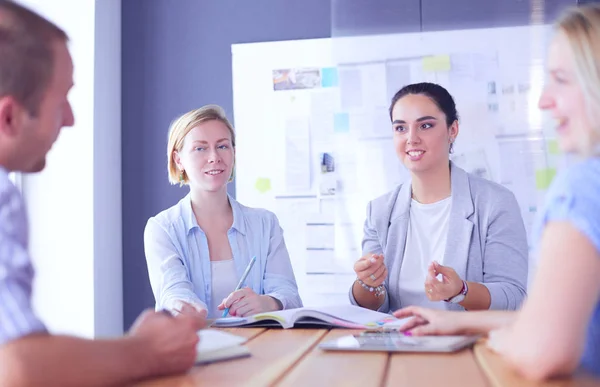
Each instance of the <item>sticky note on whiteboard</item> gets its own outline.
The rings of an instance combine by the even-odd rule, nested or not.
[[[435,56],[427,56],[422,59],[422,63],[423,71],[428,72],[433,72],[450,71],[451,67],[450,55],[437,55]]]
[[[334,116],[334,131],[337,133],[345,133],[349,132],[350,128],[350,118],[348,113],[336,113]]]
[[[555,155],[560,154],[560,149],[557,140],[549,140],[547,143],[547,149],[549,154],[553,154]]]
[[[269,178],[259,178],[256,180],[255,187],[259,193],[264,193],[271,189],[271,182]]]
[[[547,168],[543,169],[535,170],[536,189],[541,190],[549,189],[548,188],[556,174],[556,169],[552,168]]]
[[[322,68],[321,71],[321,82],[322,82],[321,86],[325,88],[328,87],[334,87],[338,86],[338,75],[337,68],[333,67],[329,67],[327,68]]]

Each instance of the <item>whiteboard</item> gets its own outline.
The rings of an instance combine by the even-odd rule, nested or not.
[[[394,153],[388,111],[390,97],[405,84],[426,81],[436,82],[447,88],[455,99],[460,117],[460,130],[452,159],[466,170],[502,184],[516,193],[529,234],[533,218],[551,180],[562,165],[556,142],[547,130],[548,120],[536,106],[544,81],[543,63],[551,29],[548,25],[501,28],[241,44],[232,46],[234,117],[237,135],[236,164],[236,198],[245,205],[266,208],[276,213],[281,223],[303,300],[308,306],[348,302],[347,290],[354,279],[352,264],[361,254],[360,244],[367,203],[407,178],[408,174]],[[334,172],[322,173],[323,153],[331,154],[335,167]]]

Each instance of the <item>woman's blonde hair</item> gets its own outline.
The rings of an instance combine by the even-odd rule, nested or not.
[[[576,77],[580,85],[586,101],[586,109],[592,128],[591,133],[586,133],[581,139],[582,148],[586,156],[598,154],[600,138],[600,21],[600,4],[587,4],[569,8],[555,23],[555,28],[565,36],[573,53]]]
[[[173,121],[169,129],[169,136],[167,148],[168,166],[168,175],[170,183],[183,185],[188,183],[188,175],[184,172],[180,172],[174,160],[174,151],[180,152],[183,146],[186,135],[195,127],[207,121],[216,120],[221,122],[226,125],[229,130],[231,137],[231,144],[235,149],[235,132],[233,127],[230,122],[226,117],[224,109],[217,105],[207,105],[186,113]]]

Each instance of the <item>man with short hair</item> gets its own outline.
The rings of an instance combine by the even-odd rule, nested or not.
[[[60,28],[34,12],[12,1],[0,0],[0,386],[102,386],[127,384],[145,378],[187,371],[194,363],[198,338],[197,332],[205,323],[205,316],[198,313],[190,305],[184,305],[182,313],[175,317],[167,314],[147,311],[141,315],[125,337],[111,340],[88,340],[74,337],[51,335],[32,310],[31,297],[33,269],[28,251],[28,228],[24,204],[21,194],[8,178],[9,173],[15,171],[30,173],[43,171],[46,161],[46,155],[57,138],[62,127],[74,125],[74,119],[67,95],[73,84],[73,66],[67,45],[68,37]]]

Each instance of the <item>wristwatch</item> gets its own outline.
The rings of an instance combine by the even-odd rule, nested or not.
[[[444,300],[446,302],[457,304],[463,301],[465,298],[468,292],[468,287],[467,282],[463,280],[463,286],[459,294],[451,298]]]

